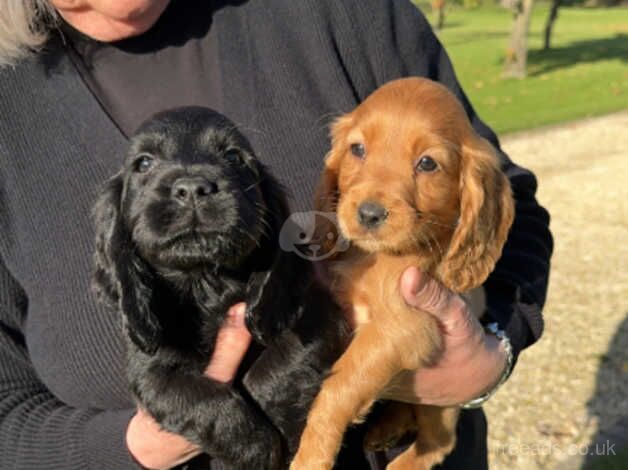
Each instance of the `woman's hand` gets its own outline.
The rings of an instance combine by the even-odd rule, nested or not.
[[[385,398],[408,402],[442,406],[458,405],[480,396],[497,383],[506,365],[506,354],[499,340],[495,336],[485,334],[481,325],[464,300],[415,268],[408,268],[401,277],[401,292],[406,302],[413,307],[432,315],[437,319],[442,331],[444,342],[444,350],[437,363],[432,366],[415,371],[402,374],[393,380],[386,391]]]
[[[131,420],[127,429],[126,440],[128,450],[139,464],[146,468],[153,470],[166,470],[182,463],[201,453],[200,449],[181,436],[162,430],[158,423],[144,410],[139,409]],[[240,303],[233,306],[229,311],[225,322],[218,334],[214,352],[205,373],[210,378],[227,383],[233,380],[235,376],[240,363],[251,342],[251,336],[246,328],[244,320],[245,304]]]

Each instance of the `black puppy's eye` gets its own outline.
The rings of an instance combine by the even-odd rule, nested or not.
[[[419,172],[431,172],[435,171],[438,167],[437,163],[436,163],[432,157],[428,156],[424,156],[419,159],[416,165],[415,169]]]
[[[364,145],[360,143],[353,143],[355,144],[351,144],[350,149],[352,154],[357,157],[360,158],[364,158],[366,153],[366,150]]]
[[[141,173],[145,173],[149,171],[153,165],[154,161],[154,158],[147,154],[144,154],[139,156],[136,160],[134,164],[134,171]]]
[[[224,158],[234,163],[242,163],[243,160],[241,152],[237,149],[228,149],[224,154]]]

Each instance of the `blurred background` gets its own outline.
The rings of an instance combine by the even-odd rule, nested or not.
[[[542,2],[531,0],[430,0],[414,2],[427,16],[450,55],[463,86],[481,118],[499,133],[505,151],[518,163],[533,170],[539,179],[538,199],[551,212],[555,245],[548,298],[545,310],[546,329],[541,341],[522,353],[512,378],[487,405],[491,470],[576,469],[628,469],[628,3],[611,0],[563,0]]]
[[[430,0],[414,2],[431,21],[454,63],[458,76],[480,115],[500,134],[609,113],[628,108],[628,0],[623,5],[615,0],[564,0],[543,2],[531,0],[502,0],[506,5],[489,0]]]
[[[482,119],[499,133],[504,150],[518,163],[533,170],[539,179],[538,199],[551,212],[555,245],[548,297],[544,313],[547,327],[541,340],[522,354],[512,377],[486,407],[489,420],[489,450],[492,470],[582,469],[609,470],[628,469],[628,170],[628,1],[609,0],[568,0],[560,1],[508,0],[430,0],[415,2],[431,22],[453,62],[462,85]]]

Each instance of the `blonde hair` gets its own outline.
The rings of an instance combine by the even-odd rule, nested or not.
[[[47,0],[0,0],[0,66],[13,65],[19,60],[41,47],[46,41],[49,29],[56,17],[55,11]]]

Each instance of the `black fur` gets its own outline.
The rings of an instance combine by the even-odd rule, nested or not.
[[[278,235],[288,213],[283,191],[261,163],[257,162],[249,143],[226,117],[205,108],[187,107],[160,113],[144,124],[132,139],[129,154],[121,171],[108,181],[95,207],[96,239],[94,286],[99,298],[121,312],[128,341],[128,376],[133,394],[165,429],[182,435],[231,468],[266,469],[285,467],[296,447],[309,408],[326,370],[340,353],[345,332],[341,314],[329,294],[314,281],[311,263],[279,248]],[[247,302],[246,321],[255,343],[236,381],[229,386],[203,376],[214,346],[216,335],[230,305],[240,301]]]

